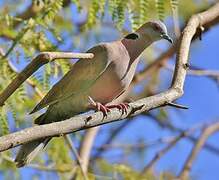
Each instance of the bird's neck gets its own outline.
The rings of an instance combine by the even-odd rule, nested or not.
[[[152,40],[149,37],[145,36],[146,37],[139,37],[139,38],[134,40],[132,39],[127,39],[125,38],[121,40],[123,41],[121,41],[124,46],[127,50],[129,54],[130,58],[130,63],[135,62],[133,61],[138,60],[138,58],[143,51],[149,46],[152,44]]]

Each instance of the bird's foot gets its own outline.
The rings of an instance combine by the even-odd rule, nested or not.
[[[129,106],[130,107],[128,103],[119,103],[121,104],[109,105],[105,106],[110,109],[112,108],[116,108],[122,111],[122,115],[125,114],[127,114],[128,110]]]
[[[100,111],[102,112],[104,117],[106,117],[108,112],[110,112],[112,108],[116,108],[120,110],[121,110],[122,114],[123,116],[123,114],[127,114],[128,110],[129,106],[130,107],[128,103],[113,104],[111,105],[104,105],[99,102],[95,102],[89,95],[88,99],[89,97],[89,102],[91,106],[91,108],[97,110],[95,111]]]
[[[98,102],[95,102],[89,95],[88,99],[89,97],[89,102],[91,106],[91,108],[96,110],[97,111],[101,111],[103,113],[103,117],[106,117],[108,112],[110,112],[110,108],[109,108],[105,105],[102,104]]]

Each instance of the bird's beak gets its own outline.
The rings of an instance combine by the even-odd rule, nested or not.
[[[162,37],[162,38],[167,40],[168,41],[169,41],[172,45],[173,41],[167,34],[164,34],[160,36]]]

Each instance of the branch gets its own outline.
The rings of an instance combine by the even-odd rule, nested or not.
[[[149,113],[147,115],[149,117],[157,123],[160,127],[170,129],[168,130],[174,131],[180,133],[184,132],[184,130],[180,128],[174,126],[167,122],[160,121],[160,119],[159,119],[155,116]],[[219,149],[215,146],[211,145],[213,144],[207,143],[204,146],[204,148],[210,152],[216,154],[214,155],[219,155]],[[199,138],[190,135],[186,136],[187,139],[193,143],[195,143],[199,140],[197,139]],[[146,114],[147,113],[143,114],[144,115],[146,115]]]
[[[99,130],[99,127],[94,127],[96,128],[92,128],[85,132],[85,134],[82,140],[80,145],[79,152],[82,162],[82,169],[85,171],[83,172],[87,172],[90,159],[90,156],[94,141]]]
[[[77,150],[74,145],[69,135],[65,135],[67,136],[64,136],[65,140],[76,159],[77,163],[79,166],[83,176],[84,180],[88,180],[87,173],[87,171],[85,171],[82,164],[82,160],[80,156],[77,151]],[[74,173],[75,175],[75,172]]]
[[[203,25],[212,21],[219,17],[219,3],[213,6],[213,7],[206,11],[197,15],[192,16],[187,25],[180,40],[180,43],[174,75],[171,87],[166,91],[156,95],[141,99],[135,102],[129,104],[130,106],[127,112],[127,115],[121,115],[121,113],[118,109],[114,109],[109,113],[107,117],[103,119],[103,116],[101,112],[94,113],[81,115],[76,116],[66,120],[49,124],[37,126],[29,128],[4,136],[0,138],[0,152],[8,149],[40,138],[56,136],[70,133],[96,126],[117,121],[125,118],[129,116],[135,116],[141,113],[164,105],[168,102],[174,101],[183,95],[183,87],[185,79],[188,62],[188,58],[189,50],[192,38],[196,34],[196,29]],[[24,79],[21,75],[22,83],[27,77],[26,75]],[[31,73],[27,70],[27,74],[30,75]]]
[[[188,179],[189,173],[191,169],[193,161],[194,161],[198,154],[200,152],[204,145],[207,140],[210,136],[218,131],[219,131],[219,122],[217,122],[215,123],[210,125],[204,129],[199,139],[194,146],[183,167],[181,171],[178,176],[178,179],[183,180],[184,180]]]
[[[155,71],[160,67],[162,67],[165,62],[171,57],[175,54],[178,42],[175,42],[167,51],[163,53],[156,59],[155,60],[155,61],[148,66],[142,71],[135,75],[131,85],[133,86],[146,78],[149,74],[154,72]]]
[[[95,127],[95,128],[88,129],[85,133],[82,140],[80,144],[80,149],[79,153],[82,160],[82,165],[85,172],[87,172],[88,166],[89,168],[90,158],[91,160],[90,156],[93,145],[96,137],[100,129],[99,127]],[[115,103],[124,102],[127,96],[127,94],[125,93],[118,98],[113,102]],[[110,139],[112,140],[116,135],[119,132],[115,133],[111,133],[115,135]],[[126,121],[126,123],[127,125],[127,122],[131,122],[130,121]],[[74,179],[74,175],[73,177],[70,179]],[[92,158],[92,162],[94,159],[95,158]]]
[[[152,160],[145,166],[142,172],[142,174],[144,174],[149,171],[152,170],[153,167],[156,162],[161,159],[161,157],[165,155],[171,148],[175,146],[177,142],[178,142],[183,138],[188,137],[189,135],[202,127],[203,129],[203,125],[199,125],[197,126],[187,130],[182,131],[179,135],[172,139],[167,146],[162,149],[158,152],[156,154]]]
[[[103,150],[120,149],[126,149],[131,150],[135,151],[133,150],[138,150],[152,147],[160,145],[167,144],[171,143],[175,137],[176,136],[169,136],[167,137],[162,137],[155,140],[154,140],[147,142],[139,142],[132,144],[126,143],[128,144],[121,143],[117,143],[105,144],[100,147],[94,147],[96,151],[97,150]]]
[[[106,149],[106,148],[103,147],[108,146],[112,143],[112,142],[124,128],[125,128],[132,122],[131,119],[129,120],[124,122],[116,128],[110,132],[110,135],[109,136],[102,144],[97,150],[94,155],[93,154],[92,161],[94,161],[95,160],[103,154]]]
[[[0,137],[0,151],[3,151],[34,140],[41,138],[47,137],[58,136],[69,133],[74,132],[96,126],[121,120],[127,117],[127,115],[121,115],[121,111],[117,109],[112,109],[104,120],[101,112],[94,113],[90,114],[79,115],[71,118],[64,121],[57,122],[44,125],[36,126],[29,128],[4,136]],[[174,89],[171,89],[167,91],[160,94],[139,100],[133,103],[129,103],[130,107],[127,112],[129,116],[134,116],[139,114],[145,111],[148,111],[155,108],[160,106],[166,103],[166,100],[174,100],[182,94],[179,91]]]
[[[75,171],[76,168],[75,167],[72,171],[72,168],[69,168],[69,166],[63,167],[57,167],[53,164],[48,164],[47,166],[35,164],[27,164],[27,166],[25,167],[32,168],[43,171],[52,171],[60,173],[64,173],[68,172]],[[6,155],[2,154],[1,157],[2,159],[11,163],[14,163],[14,159]]]
[[[42,53],[41,53],[33,59],[29,65],[20,73],[18,74],[16,78],[12,80],[12,81],[5,89],[0,95],[0,106],[3,106],[5,101],[9,98],[18,87],[28,78],[36,71],[42,66],[47,63],[48,63],[57,59],[61,59],[86,58],[92,58],[94,54],[90,53],[80,53],[62,52],[44,52]]]
[[[27,79],[26,81],[28,85],[30,85],[36,93],[40,98],[43,98],[44,96],[43,92],[41,91],[31,79]],[[17,74],[19,74],[19,70],[15,67],[13,63],[7,59],[6,58],[8,65],[9,69],[10,67],[9,71],[13,72]],[[4,51],[1,47],[0,49],[0,57],[4,57],[5,55]]]
[[[152,160],[146,165],[142,171],[142,174],[146,174],[149,171],[151,171],[155,163],[163,156],[173,147],[175,146],[177,142],[181,140],[186,134],[184,133],[182,133],[173,140],[165,147],[160,151],[156,153],[156,154]]]
[[[187,72],[188,75],[195,76],[203,76],[208,77],[215,81],[218,81],[219,79],[219,71],[213,70],[207,70],[199,68],[195,68],[191,67],[193,68],[189,68]],[[168,70],[173,71],[174,69],[174,67],[172,65],[166,64],[163,66]]]

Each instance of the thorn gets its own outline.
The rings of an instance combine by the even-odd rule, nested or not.
[[[64,135],[64,133],[62,133],[58,135],[60,136],[58,137],[63,137]]]
[[[127,115],[129,116],[133,114],[137,111],[142,109],[144,106],[145,105],[141,105],[137,107],[132,107],[131,112]]]
[[[198,13],[199,25],[197,29],[197,33],[199,37],[200,40],[202,40],[202,34],[205,28],[204,28],[202,24],[203,24],[203,16],[202,16],[199,14]]]
[[[92,118],[92,116],[88,116],[84,121],[85,122],[85,126],[89,125],[89,122]]]
[[[186,63],[183,65],[185,70],[188,70],[190,66],[190,64],[188,63]]]
[[[166,105],[174,107],[181,109],[189,109],[189,107],[182,105],[171,102],[167,102]]]
[[[200,25],[197,31],[198,31],[199,39],[200,40],[202,40],[202,34],[205,28],[204,27]]]

